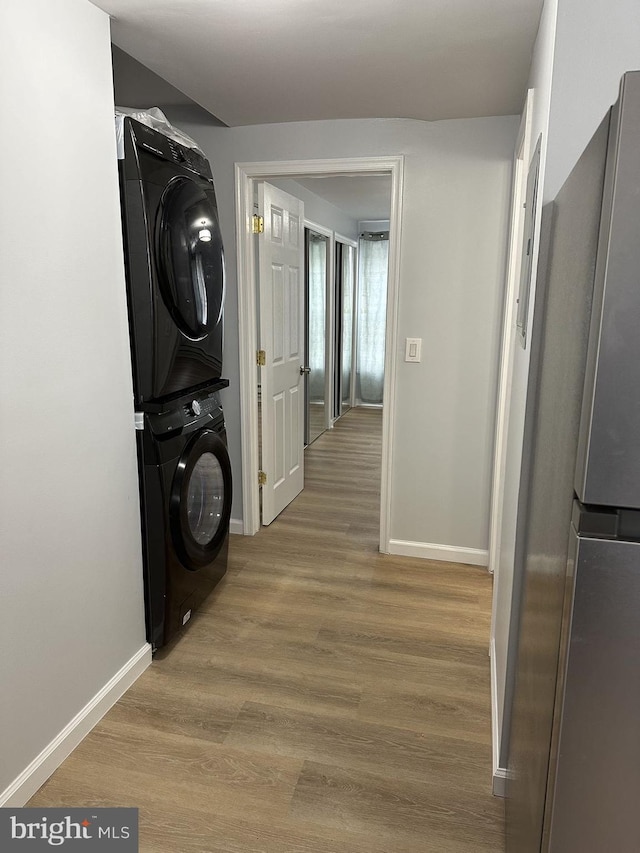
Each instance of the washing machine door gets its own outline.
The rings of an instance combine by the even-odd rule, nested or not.
[[[231,511],[232,489],[231,466],[223,434],[206,428],[198,432],[187,445],[179,462],[174,477],[170,503],[170,524],[173,543],[177,554],[184,568],[197,572],[213,560],[227,537]]]
[[[178,329],[188,340],[201,341],[221,322],[224,297],[224,262],[222,241],[219,227],[217,207],[213,188],[205,180],[182,175],[172,179],[163,192],[156,231],[158,268],[160,291],[165,305]]]

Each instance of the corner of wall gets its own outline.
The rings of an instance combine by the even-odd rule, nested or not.
[[[62,730],[34,759],[28,766],[0,795],[0,807],[22,807],[38,790],[98,723],[108,711],[134,683],[151,663],[151,646],[147,642],[131,658],[78,713]]]

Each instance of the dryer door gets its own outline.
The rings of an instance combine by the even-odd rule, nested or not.
[[[173,544],[180,560],[187,570],[197,571],[213,561],[227,535],[231,511],[232,489],[231,466],[223,434],[208,430],[202,430],[197,433],[187,446],[178,464],[174,478],[170,502],[170,521]]]
[[[224,295],[224,268],[223,249],[214,190],[206,182],[183,175],[171,179],[162,196],[156,233],[159,280],[162,297],[176,325],[183,335],[192,340],[203,340],[221,320]]]

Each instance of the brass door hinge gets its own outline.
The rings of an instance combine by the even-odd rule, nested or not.
[[[265,472],[259,470],[258,475],[258,482],[259,486],[263,486],[266,485],[267,481],[267,476]]]
[[[260,366],[265,366],[266,364],[266,353],[264,350],[261,350],[257,351],[257,364]]]
[[[252,215],[252,234],[260,234],[264,233],[264,218],[257,214]]]

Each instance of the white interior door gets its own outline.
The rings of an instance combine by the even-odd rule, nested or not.
[[[304,386],[301,371],[304,349],[304,281],[303,202],[265,182],[259,185],[259,208],[264,220],[264,232],[258,236],[260,317],[259,348],[265,352],[264,364],[260,368],[262,429],[261,436],[261,467],[267,479],[262,486],[262,523],[268,525],[302,490],[304,483]]]

